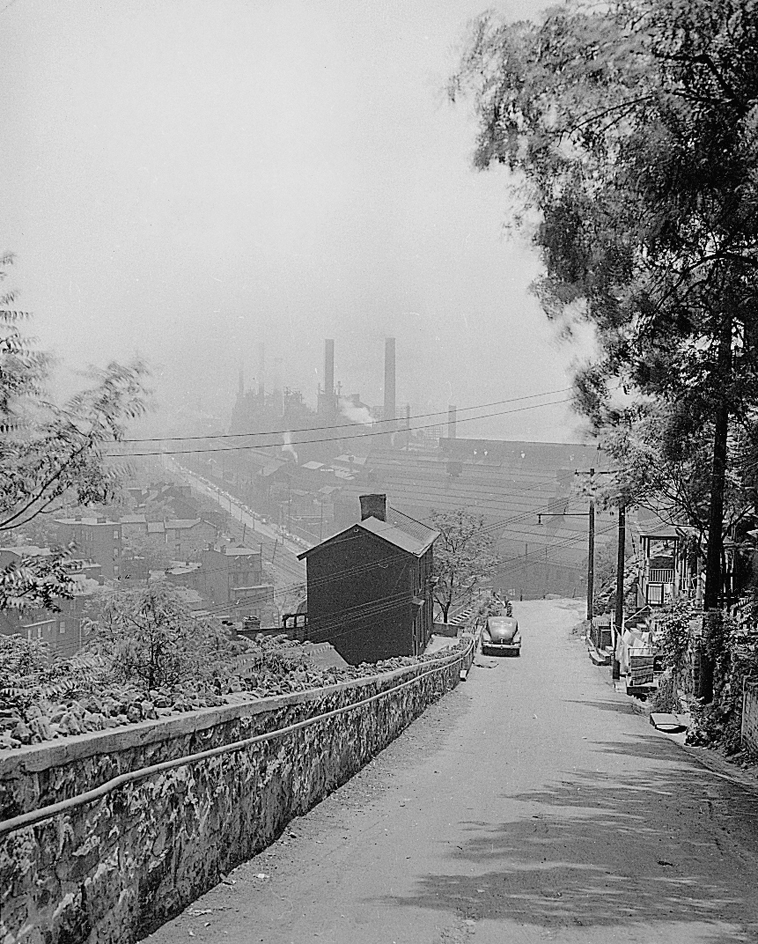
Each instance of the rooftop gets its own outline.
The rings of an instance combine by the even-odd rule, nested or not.
[[[419,557],[423,555],[439,535],[439,533],[413,518],[388,506],[386,511],[387,521],[372,516],[368,517],[336,535],[298,555],[299,560],[305,558],[310,554],[354,528],[359,528],[378,537],[407,552]]]

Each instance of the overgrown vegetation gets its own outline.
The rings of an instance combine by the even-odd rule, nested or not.
[[[737,754],[741,749],[741,737],[742,700],[745,679],[758,679],[758,601],[753,600],[750,604],[731,613],[718,611],[712,615],[710,628],[705,640],[705,646],[709,647],[714,666],[714,697],[710,703],[694,706],[694,725],[688,733],[688,743],[720,746],[728,755]]]
[[[213,618],[200,619],[188,611],[174,591],[156,586],[141,590],[106,594],[90,622],[91,641],[83,652],[72,659],[52,661],[45,643],[0,634],[0,750],[152,719],[172,713],[217,706],[234,697],[260,698],[321,687],[335,682],[362,677],[416,663],[420,658],[400,657],[376,664],[338,668],[316,668],[308,660],[304,646],[283,636],[248,639],[235,636]]]
[[[88,372],[89,385],[62,404],[55,403],[48,391],[52,361],[49,355],[36,349],[34,341],[24,330],[30,314],[16,309],[16,292],[6,291],[0,295],[0,462],[0,536],[29,527],[32,521],[64,497],[83,505],[112,501],[118,485],[118,471],[108,459],[108,447],[123,438],[126,422],[143,414],[146,407],[146,368],[140,360],[126,366],[115,363]],[[58,598],[73,596],[73,580],[65,566],[66,552],[62,549],[48,555],[26,557],[0,570],[0,609],[56,608]],[[0,283],[4,280],[14,257],[0,253]]]
[[[191,679],[203,686],[221,690],[230,667],[246,648],[246,640],[232,638],[215,620],[194,616],[173,589],[158,583],[143,589],[102,594],[87,624],[92,640],[88,648],[105,659],[114,680],[139,686],[147,691],[162,687],[172,688]]]

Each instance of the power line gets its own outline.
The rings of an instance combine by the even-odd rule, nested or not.
[[[194,449],[164,449],[140,452],[112,453],[108,454],[109,458],[121,459],[165,455],[179,455],[232,452],[239,452],[264,449],[282,445],[279,441],[257,445],[243,445]],[[469,422],[570,402],[568,398],[525,406],[513,409],[493,412],[471,417],[462,417],[457,422]],[[352,440],[389,435],[386,430],[356,433],[343,436],[312,439],[299,443],[295,443],[294,446],[303,446],[320,443],[354,441]],[[439,425],[435,423],[408,427],[394,432],[401,433],[431,429]]]
[[[119,442],[137,443],[229,439],[244,438],[254,436],[280,436],[304,432],[315,432],[339,429],[345,429],[345,424],[263,431],[252,431],[239,433],[135,438],[123,439]],[[563,388],[536,394],[516,397],[468,407],[456,407],[456,412],[484,409],[505,404],[518,402],[566,393],[570,392],[571,388]],[[414,414],[410,417],[406,416],[374,420],[372,425],[404,422],[409,419],[420,419],[435,416],[447,416],[449,411],[438,411],[429,413]],[[403,432],[400,428],[394,432]]]

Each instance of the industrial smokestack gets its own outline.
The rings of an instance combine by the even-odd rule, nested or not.
[[[372,516],[382,521],[386,521],[386,516],[387,498],[386,494],[369,494],[359,496],[361,511],[361,521]]]
[[[457,409],[456,405],[449,405],[448,412],[448,439],[456,439],[456,431]]]
[[[334,396],[334,339],[325,339],[325,358],[324,381],[324,393],[329,400]]]
[[[394,420],[396,413],[396,371],[395,348],[395,338],[386,338],[385,343],[385,363],[384,386],[384,411],[383,418],[388,421]],[[395,426],[393,422],[389,422],[385,425],[388,431],[394,430]]]
[[[274,358],[273,381],[273,393],[276,399],[277,410],[280,416],[284,414],[284,398],[282,378],[282,357]]]

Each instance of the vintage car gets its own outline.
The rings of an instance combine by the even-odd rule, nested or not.
[[[512,617],[501,615],[497,616],[488,616],[481,632],[481,654],[503,654],[519,656],[521,649],[521,636],[518,621]]]

